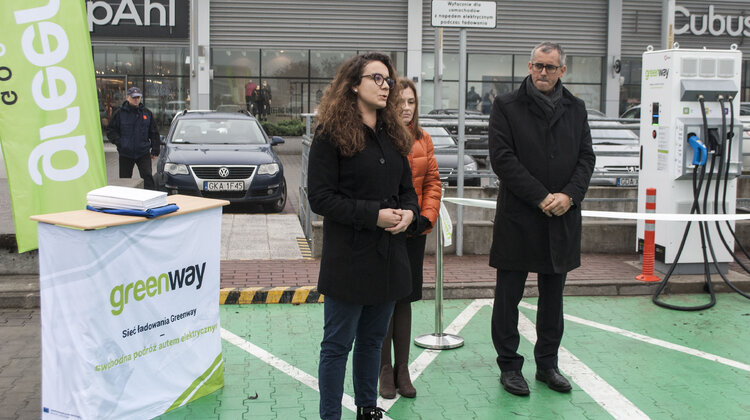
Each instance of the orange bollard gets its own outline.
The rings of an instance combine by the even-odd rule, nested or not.
[[[658,277],[654,275],[655,255],[655,220],[645,220],[644,239],[643,261],[642,266],[642,273],[634,278],[640,281],[651,282],[661,281]],[[655,213],[656,207],[656,188],[648,188],[646,191],[646,213]]]

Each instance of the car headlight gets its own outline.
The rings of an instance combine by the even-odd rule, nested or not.
[[[164,167],[164,171],[171,175],[178,175],[182,174],[186,175],[189,174],[188,167],[184,164],[182,164],[167,162]]]
[[[273,175],[279,172],[279,165],[276,163],[270,163],[268,164],[263,164],[259,166],[258,173],[259,174]]]
[[[477,164],[475,161],[464,165],[464,170],[467,171],[476,171],[477,169]]]

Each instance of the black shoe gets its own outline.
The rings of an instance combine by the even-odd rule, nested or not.
[[[549,388],[555,391],[560,392],[570,392],[572,388],[568,380],[562,375],[560,373],[558,368],[552,368],[546,369],[537,370],[536,375],[536,379],[543,382],[547,384]]]
[[[512,394],[516,395],[523,396],[529,395],[529,390],[528,385],[520,370],[514,371],[507,371],[501,372],[500,382],[503,386],[505,390]]]
[[[357,420],[375,420],[382,419],[383,417],[384,410],[378,407],[357,407]]]

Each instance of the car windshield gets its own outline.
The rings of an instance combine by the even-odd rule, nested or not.
[[[171,142],[176,143],[207,144],[262,144],[266,143],[265,137],[259,125],[256,121],[248,119],[183,119],[178,121]]]
[[[448,131],[442,127],[423,127],[424,131],[425,131],[431,136],[434,146],[456,146],[455,142]]]

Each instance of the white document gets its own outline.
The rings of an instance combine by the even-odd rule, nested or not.
[[[88,204],[94,207],[121,209],[130,209],[145,210],[167,205],[167,192],[154,191],[136,188],[109,185],[90,191],[87,195]]]

